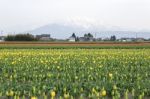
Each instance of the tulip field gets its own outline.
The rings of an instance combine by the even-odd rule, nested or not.
[[[150,99],[150,49],[77,49],[79,48],[73,49],[74,48],[70,49],[0,49],[0,99]]]

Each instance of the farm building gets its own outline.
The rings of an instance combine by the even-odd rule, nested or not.
[[[135,38],[122,38],[118,41],[126,42],[130,42],[135,41]]]
[[[94,38],[92,37],[79,37],[79,41],[81,42],[88,41],[94,41]]]
[[[76,38],[72,36],[70,37],[69,37],[68,41],[73,42],[77,41],[76,40]]]
[[[143,38],[135,38],[137,39],[135,40],[140,42],[146,40]]]
[[[5,36],[0,36],[0,42],[3,42],[5,38]]]
[[[40,40],[44,40],[42,41],[46,40],[50,40],[51,38],[50,34],[43,34],[39,35],[36,35],[36,38]]]

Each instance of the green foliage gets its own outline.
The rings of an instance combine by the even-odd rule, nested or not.
[[[18,46],[16,45],[12,45],[14,44],[10,45],[2,45],[1,44],[0,49],[150,49],[150,46],[39,46],[41,45],[37,46],[29,45],[24,46],[23,44]]]

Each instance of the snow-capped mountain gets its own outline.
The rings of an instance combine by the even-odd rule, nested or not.
[[[138,36],[136,37],[150,38],[150,32],[149,32],[142,30],[141,31],[136,29],[123,28],[116,26],[109,26],[109,25],[107,26],[96,24],[97,25],[89,23],[83,24],[78,24],[74,22],[71,23],[73,24],[61,23],[49,24],[35,29],[30,31],[29,32],[36,35],[37,34],[52,34],[50,35],[54,38],[68,38],[72,33],[76,33],[77,36],[82,36],[86,33],[92,33],[94,36],[99,37],[110,37],[112,35],[116,35],[118,38],[123,37],[134,37]]]

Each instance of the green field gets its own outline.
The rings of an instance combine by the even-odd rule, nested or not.
[[[111,45],[107,46],[39,46],[29,45],[27,46],[23,45],[19,46],[21,45],[17,46],[12,45],[8,46],[3,46],[5,45],[1,46],[0,45],[0,49],[150,49],[150,46],[109,46]]]
[[[48,98],[57,99],[74,99],[72,98],[79,99],[86,99],[88,98],[93,99],[97,99],[101,98],[105,99],[109,98],[118,99],[122,98],[127,99],[128,96],[131,99],[140,99],[149,98],[150,94],[150,49],[78,49],[80,48],[75,49],[70,49],[0,49],[0,96],[2,99],[7,97],[16,99],[20,98],[33,99],[50,99]]]

